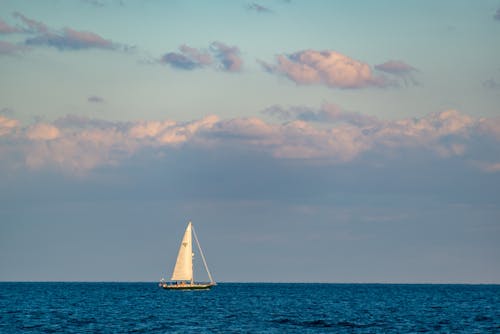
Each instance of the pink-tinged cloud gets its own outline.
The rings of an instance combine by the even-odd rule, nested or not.
[[[416,68],[402,61],[396,60],[391,60],[384,63],[377,65],[375,65],[375,69],[384,72],[398,77],[403,80],[403,81],[406,86],[410,84],[418,85],[418,81],[414,78],[414,72],[418,72]]]
[[[128,135],[135,139],[148,140],[152,143],[154,142],[158,145],[178,145],[192,139],[197,132],[212,128],[219,120],[218,116],[212,115],[196,121],[181,123],[170,120],[160,121],[141,121],[129,128]]]
[[[208,52],[193,48],[186,45],[182,45],[178,48],[183,54],[187,56],[195,62],[202,65],[210,65],[213,61],[212,57]]]
[[[45,34],[49,32],[49,28],[42,22],[31,19],[18,12],[14,12],[13,15],[16,18],[20,19],[23,24],[27,27],[23,30],[26,32],[31,33],[38,33]]]
[[[0,116],[0,137],[11,133],[15,129],[19,126],[19,121],[18,121],[14,119],[10,119],[1,115]]]
[[[382,86],[386,84],[383,78],[375,76],[371,68],[368,64],[358,61],[335,51],[329,51],[303,50],[290,55],[278,55],[276,59],[276,64],[269,64],[261,62],[265,70],[271,73],[280,74],[284,75],[296,83],[304,85],[318,84],[322,84],[332,88],[352,89],[373,86]]]
[[[23,128],[18,121],[0,116],[0,162],[21,157],[27,167],[37,169],[51,166],[72,174],[81,174],[100,166],[113,166],[143,150],[158,152],[158,157],[168,153],[169,149],[182,150],[191,148],[213,150],[241,150],[258,152],[277,159],[298,159],[317,163],[334,164],[350,163],[365,156],[392,156],[409,152],[430,152],[437,160],[459,158],[483,171],[498,172],[497,159],[491,158],[499,156],[500,132],[500,121],[493,119],[475,119],[452,109],[423,117],[394,120],[380,120],[368,116],[361,121],[349,113],[345,114],[335,109],[330,117],[339,120],[317,127],[314,122],[301,120],[286,121],[281,124],[270,123],[258,118],[238,118],[223,120],[214,115],[188,122],[179,122],[168,120],[125,122],[115,122],[69,117],[65,117],[52,123],[39,123]]]
[[[70,28],[64,28],[64,35],[67,40],[70,47],[75,49],[82,48],[96,47],[97,48],[112,48],[113,44],[110,40],[105,39],[98,35],[92,32],[84,31],[80,31],[74,30]]]
[[[216,58],[220,60],[220,68],[225,71],[233,72],[237,72],[241,71],[243,65],[243,61],[240,56],[240,51],[238,47],[234,46],[229,46],[221,42],[216,41],[211,44],[211,48],[215,54]]]
[[[475,165],[481,169],[483,171],[489,173],[496,173],[500,172],[500,162],[476,162]]]
[[[160,60],[161,63],[169,64],[171,66],[178,69],[186,70],[190,70],[208,67],[210,66],[224,71],[233,72],[241,71],[243,63],[243,61],[240,57],[240,52],[238,47],[234,46],[229,46],[221,42],[213,42],[210,46],[208,51],[206,51],[183,45],[179,47],[179,52],[171,52],[164,54]]]
[[[31,140],[43,140],[41,141],[49,140],[53,140],[59,137],[60,133],[59,129],[53,125],[45,123],[39,123],[27,129],[26,137]]]
[[[21,30],[15,27],[9,25],[4,21],[1,18],[0,21],[0,34],[8,34],[21,32]]]
[[[42,45],[54,47],[60,50],[77,50],[93,48],[108,49],[112,49],[115,47],[112,41],[103,38],[95,33],[86,31],[79,31],[69,28],[65,28],[62,33],[46,33],[26,40],[26,45]]]
[[[31,19],[16,11],[13,15],[20,20],[25,27],[21,30],[24,32],[35,36],[26,39],[24,44],[32,46],[45,46],[54,47],[60,50],[77,50],[93,48],[116,50],[120,49],[126,51],[130,50],[131,47],[124,45],[119,45],[114,43],[110,40],[104,38],[94,32],[77,30],[67,27],[61,30],[48,29],[50,28],[42,22]]]
[[[161,58],[161,62],[168,64],[173,67],[178,69],[189,70],[204,67],[209,65],[213,62],[212,58],[210,54],[204,51],[184,45],[179,47],[179,52],[171,52],[167,53]]]
[[[29,49],[25,46],[19,45],[9,42],[5,41],[0,41],[0,55],[8,55],[12,56],[17,55]]]

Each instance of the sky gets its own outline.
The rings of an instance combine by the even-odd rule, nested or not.
[[[500,1],[348,1],[262,0],[256,1],[0,0],[0,281],[154,281],[170,276],[187,221],[193,222],[215,281],[226,282],[500,283]]]

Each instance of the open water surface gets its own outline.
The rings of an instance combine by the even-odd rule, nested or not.
[[[158,288],[156,283],[7,283],[0,283],[0,333],[48,333],[52,332],[71,333],[116,333],[133,332],[156,333],[415,333],[419,332],[446,333],[500,333],[500,285],[402,285],[380,284],[306,284],[222,283],[208,291],[171,291]]]

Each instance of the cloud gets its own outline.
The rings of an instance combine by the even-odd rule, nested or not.
[[[484,88],[493,89],[499,89],[500,87],[500,83],[496,80],[494,78],[490,78],[490,79],[483,81],[482,85]]]
[[[66,173],[81,175],[101,166],[117,166],[127,159],[149,151],[160,160],[174,150],[180,153],[186,149],[210,152],[226,151],[231,152],[251,151],[277,160],[290,159],[330,165],[351,164],[368,156],[379,164],[386,164],[388,159],[395,156],[406,156],[422,152],[432,155],[436,161],[451,159],[476,166],[478,170],[496,172],[496,161],[491,158],[500,156],[499,146],[500,138],[500,119],[476,119],[453,110],[432,113],[421,118],[411,118],[395,120],[381,120],[374,117],[343,111],[336,106],[326,105],[319,109],[270,107],[265,113],[286,118],[285,122],[276,125],[257,118],[220,119],[215,115],[188,122],[178,122],[171,120],[160,120],[125,122],[114,122],[68,115],[51,123],[42,122],[23,128],[17,120],[0,116],[0,147],[1,161],[7,161],[21,157],[29,169],[55,168]],[[316,121],[325,122],[321,127],[314,126]]]
[[[15,27],[9,25],[4,21],[1,18],[0,21],[0,34],[8,34],[21,32],[21,30]]]
[[[202,51],[198,49],[190,47],[186,45],[182,45],[179,49],[183,54],[187,56],[195,62],[201,65],[208,65],[212,64],[213,60],[211,56],[208,52]]]
[[[211,48],[214,52],[217,59],[219,59],[222,69],[226,71],[232,72],[236,72],[241,71],[243,63],[242,59],[240,57],[240,51],[238,47],[234,46],[229,46],[221,42],[216,41],[211,44]]]
[[[413,73],[417,71],[417,69],[410,65],[398,60],[391,60],[381,64],[373,66],[378,70],[398,77],[402,79],[406,85],[410,84],[417,85],[418,81],[414,78]]]
[[[14,12],[13,15],[16,18],[20,19],[25,26],[24,32],[33,33],[37,33],[46,34],[49,32],[49,28],[43,23],[42,22],[31,19],[18,12]]]
[[[500,162],[489,162],[479,161],[473,163],[480,169],[485,172],[490,173],[496,173],[500,172]]]
[[[236,46],[231,47],[221,42],[216,41],[211,44],[208,51],[206,51],[183,45],[179,47],[179,52],[170,52],[163,55],[159,62],[167,64],[177,69],[190,70],[212,66],[223,71],[233,72],[237,72],[241,70],[243,62],[239,56],[240,52]],[[219,61],[218,62],[214,61],[214,58]]]
[[[95,6],[96,7],[103,7],[105,6],[105,2],[102,0],[81,0],[81,2],[91,5]]]
[[[276,58],[276,64],[270,64],[260,61],[264,69],[270,73],[284,75],[295,83],[303,85],[320,84],[333,88],[350,89],[374,86],[384,86],[386,83],[383,77],[378,77],[373,74],[371,67],[367,64],[356,60],[335,51],[325,51],[305,50],[289,55],[278,55]]]
[[[250,3],[252,4],[248,4],[247,9],[250,11],[254,11],[258,13],[272,13],[272,10],[269,8],[256,3]]]
[[[0,109],[0,115],[2,115],[9,116],[14,115],[15,111],[12,108],[6,107]]]
[[[286,121],[295,120],[299,120],[308,122],[329,123],[343,122],[358,126],[370,125],[374,125],[379,123],[376,117],[366,115],[356,112],[344,111],[339,106],[332,104],[325,104],[319,109],[301,106],[295,106],[288,108],[283,108],[282,106],[276,105],[266,108],[263,113]]]
[[[25,43],[28,45],[42,45],[54,47],[60,50],[78,50],[91,48],[108,49],[113,49],[115,47],[112,41],[105,39],[94,33],[86,31],[78,31],[70,28],[66,28],[60,33],[46,33],[32,38],[28,38]]]
[[[0,41],[0,55],[12,55],[10,56],[16,55],[25,51],[29,49],[28,48],[22,45],[18,45],[10,42],[4,41]]]
[[[493,15],[494,20],[500,21],[500,9],[497,9],[497,10],[494,16]]]
[[[180,53],[174,52],[167,53],[161,58],[161,62],[168,64],[175,68],[187,70],[204,67],[210,65],[213,61],[211,56],[209,53],[190,47],[186,45],[179,46]]]
[[[19,121],[18,121],[14,119],[10,119],[1,115],[0,116],[0,137],[5,136],[9,134],[15,130],[19,125]]]
[[[103,97],[92,95],[94,96],[89,96],[87,99],[88,102],[93,103],[103,103],[105,102],[104,98],[101,98]]]
[[[27,38],[24,43],[30,46],[47,46],[56,48],[60,50],[79,50],[92,48],[103,49],[128,51],[134,48],[132,47],[114,43],[110,40],[104,38],[94,32],[86,31],[81,31],[68,27],[58,30],[51,29],[42,22],[31,19],[16,11],[13,15],[20,20],[25,26],[22,31],[26,33],[35,35],[35,36]]]
[[[58,138],[60,134],[60,132],[58,128],[50,124],[44,123],[40,123],[28,128],[26,132],[26,137],[31,140],[52,140]]]
[[[125,5],[123,1],[124,0],[117,0],[113,1],[105,0],[81,0],[82,3],[84,3],[100,8],[104,7],[108,5],[116,4],[120,6],[124,6]]]

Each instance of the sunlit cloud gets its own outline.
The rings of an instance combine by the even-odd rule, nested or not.
[[[323,51],[309,50],[303,50],[290,55],[277,55],[275,64],[260,62],[264,69],[270,73],[283,75],[298,84],[302,85],[321,84],[333,88],[351,89],[368,87],[373,86],[384,86],[386,83],[383,77],[375,75],[369,65],[360,61],[354,59],[335,51],[327,50]]]
[[[366,155],[382,157],[386,154],[395,155],[418,150],[432,153],[436,159],[447,159],[455,157],[470,161],[482,171],[496,172],[496,161],[491,161],[491,157],[499,154],[497,149],[500,139],[500,119],[476,119],[453,110],[430,114],[418,119],[381,120],[374,117],[342,111],[336,106],[326,105],[318,109],[272,107],[265,110],[266,114],[285,118],[283,123],[270,123],[258,118],[247,118],[221,119],[214,115],[188,122],[179,122],[171,120],[159,120],[127,122],[115,122],[71,116],[66,116],[51,123],[41,122],[23,128],[18,121],[0,115],[0,146],[4,146],[0,151],[5,153],[1,160],[7,161],[13,150],[17,152],[15,156],[23,155],[27,167],[33,169],[53,167],[70,174],[81,174],[100,166],[117,166],[124,160],[144,150],[158,150],[160,156],[170,149],[182,150],[187,147],[205,150],[217,150],[232,147],[235,151],[250,150],[261,153],[276,159],[300,159],[332,164],[349,163]],[[319,121],[324,123],[320,128],[313,125]]]
[[[5,117],[1,115],[0,116],[0,136],[4,136],[10,134],[13,130],[19,126],[19,121]]]
[[[59,129],[51,124],[43,123],[38,123],[33,126],[28,128],[26,132],[26,137],[31,140],[43,140],[41,141],[49,140],[53,140],[59,137],[60,133]]]

